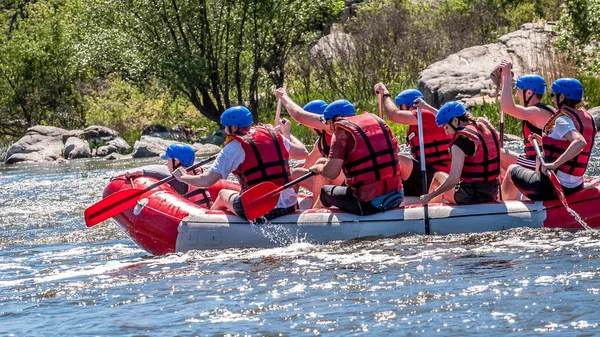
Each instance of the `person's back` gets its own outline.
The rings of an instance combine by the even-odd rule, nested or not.
[[[368,202],[377,197],[396,190],[401,186],[400,169],[398,162],[398,149],[397,140],[392,135],[388,125],[376,116],[369,113],[363,113],[362,115],[342,118],[335,122],[335,128],[345,130],[351,134],[354,145],[348,153],[342,169],[346,177],[346,184],[354,189],[360,201]]]
[[[356,116],[354,106],[346,100],[338,100],[328,105],[324,112],[324,117],[332,131],[334,129],[329,157],[322,162],[318,162],[309,169],[327,178],[337,177],[342,170],[346,176],[345,186],[325,185],[321,190],[318,201],[325,207],[335,206],[348,212],[359,215],[367,215],[381,212],[399,205],[403,198],[402,180],[400,176],[401,170],[398,161],[398,150],[397,141],[392,135],[388,125],[375,115],[368,113]]]
[[[497,200],[499,188],[498,177],[500,173],[500,141],[498,133],[486,118],[473,118],[461,103],[452,101],[445,104],[440,109],[436,117],[436,124],[443,127],[447,134],[452,135],[451,149],[452,159],[450,173],[438,172],[436,173],[428,194],[420,196],[423,204],[431,202],[441,202],[444,196],[449,203],[462,204],[472,204]]]

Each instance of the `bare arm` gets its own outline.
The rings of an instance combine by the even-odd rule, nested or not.
[[[455,187],[459,183],[462,172],[464,166],[465,154],[457,145],[453,145],[451,151],[452,156],[451,163],[451,170],[447,179],[437,188],[433,191],[427,195],[427,202],[435,197],[439,196]]]
[[[289,153],[291,158],[300,160],[304,159],[308,156],[308,152],[304,144],[299,140],[291,134],[291,124],[289,120],[282,118],[280,123],[279,130],[283,137],[289,141],[290,145]]]
[[[415,106],[420,108],[422,109],[426,109],[430,111],[435,115],[437,115],[438,109],[437,109],[426,102],[421,98],[417,98],[415,101]]]
[[[343,159],[331,158],[325,159],[324,157],[322,163],[321,160],[317,161],[317,164],[313,165],[309,170],[318,174],[320,174],[324,177],[328,179],[333,180],[337,178],[341,172],[344,161]]]
[[[512,65],[510,62],[505,60],[501,63],[502,75],[502,90],[500,100],[500,104],[502,111],[518,119],[528,121],[538,128],[542,128],[545,124],[547,120],[551,117],[551,113],[545,110],[535,106],[527,107],[515,104],[512,89],[511,69]]]
[[[322,157],[320,152],[317,147],[317,145],[316,144],[313,148],[313,149],[309,154],[305,161],[304,166],[304,168],[309,168],[314,165],[317,160]]]
[[[320,116],[316,114],[310,113],[304,110],[300,106],[290,99],[286,92],[285,88],[278,88],[276,91],[276,97],[280,99],[285,107],[289,115],[297,122],[315,129],[322,130],[326,129],[326,125],[321,122]]]
[[[177,180],[187,184],[193,186],[201,188],[206,188],[211,186],[223,178],[220,173],[214,172],[206,172],[199,175],[188,175],[184,169],[181,167],[173,172],[173,174]]]
[[[586,147],[587,143],[583,137],[577,130],[572,130],[567,132],[563,137],[571,142],[569,146],[566,151],[559,156],[553,163],[546,163],[546,168],[551,169],[555,169],[563,164],[577,155]]]
[[[419,123],[417,119],[412,112],[405,110],[400,110],[396,105],[389,92],[385,86],[381,83],[377,83],[374,88],[376,94],[381,94],[385,95],[382,102],[385,113],[389,120],[395,123],[409,125],[415,125]]]

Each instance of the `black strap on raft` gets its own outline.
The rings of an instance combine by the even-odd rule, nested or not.
[[[195,196],[202,194],[203,198],[193,202],[197,205],[199,205],[206,204],[207,208],[211,206],[212,199],[209,194],[208,194],[206,189],[197,189],[195,190],[190,192],[183,195],[183,197],[188,199]]]

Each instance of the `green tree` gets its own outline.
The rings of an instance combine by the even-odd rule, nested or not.
[[[567,52],[577,65],[588,72],[596,74],[600,72],[600,0],[570,0],[564,6],[563,14],[558,23],[560,33],[557,43],[558,47]]]
[[[163,79],[175,93],[182,93],[208,119],[218,122],[221,112],[230,105],[247,104],[255,115],[258,111],[260,95],[274,85],[281,85],[285,74],[284,67],[293,46],[306,42],[311,31],[323,29],[325,25],[339,16],[343,2],[338,0],[305,1],[301,0],[272,0],[250,1],[213,0],[209,1],[175,0],[168,1],[148,0],[83,0],[84,9],[81,20],[89,20],[81,41],[87,41],[84,47],[85,58],[105,71],[115,70],[140,80],[154,76]]]
[[[3,4],[1,9],[0,24],[3,28],[0,37],[0,134],[20,136],[27,127],[38,124],[50,124],[68,127],[82,125],[85,117],[76,88],[81,70],[75,59],[75,40],[71,33],[74,29],[63,9],[70,5],[70,1],[48,0],[44,1],[24,0],[14,0]]]

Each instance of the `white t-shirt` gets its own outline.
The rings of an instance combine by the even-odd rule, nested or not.
[[[239,141],[233,140],[224,147],[215,160],[209,172],[214,172],[218,173],[225,179],[236,169],[242,164],[245,159],[245,153]],[[294,206],[297,202],[297,194],[293,188],[289,188],[281,192],[276,208],[286,208]],[[285,148],[289,151],[290,147],[290,143],[287,139],[283,138]]]
[[[561,139],[566,140],[562,137],[567,133],[572,130],[576,130],[575,126],[573,122],[569,117],[565,116],[561,116],[556,119],[554,128],[548,133],[548,137],[555,139]],[[561,184],[566,187],[570,188],[574,188],[580,185],[583,181],[583,177],[570,175],[566,173],[556,170],[556,175]]]

